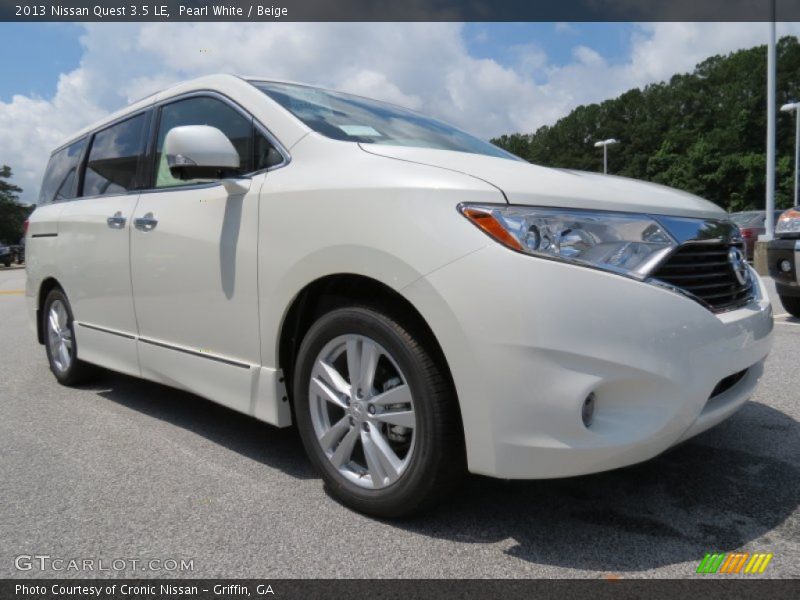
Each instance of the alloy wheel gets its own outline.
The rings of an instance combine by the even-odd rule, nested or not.
[[[73,343],[72,332],[69,325],[68,313],[65,305],[61,300],[57,299],[50,304],[47,319],[48,344],[53,364],[58,371],[63,372],[67,371],[72,363],[72,349]]]
[[[336,337],[324,346],[313,364],[309,385],[309,398],[311,419],[318,443],[325,455],[341,476],[361,487],[369,489],[383,489],[397,482],[409,466],[415,446],[415,433],[417,425],[412,394],[406,378],[392,356],[376,341],[361,335],[349,334]]]

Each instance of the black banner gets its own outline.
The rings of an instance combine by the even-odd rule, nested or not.
[[[270,599],[335,600],[377,599],[430,600],[450,599],[555,600],[621,600],[626,598],[648,600],[673,600],[677,598],[701,598],[705,600],[757,599],[792,600],[800,597],[800,581],[734,578],[698,575],[696,579],[680,580],[381,580],[210,580],[192,579],[172,580],[74,579],[52,580],[0,580],[0,597],[4,600],[31,600],[36,599],[59,600],[221,600],[266,600]]]
[[[63,21],[221,21],[385,21],[389,22],[420,21],[596,21],[800,21],[800,0],[489,0],[405,0],[398,2],[383,0],[221,0],[158,0],[147,2],[136,0],[40,0],[36,1],[0,0],[0,20],[52,22]]]

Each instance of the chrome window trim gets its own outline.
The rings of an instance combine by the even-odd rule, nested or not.
[[[251,178],[290,165],[292,158],[290,152],[270,130],[253,115],[232,99],[219,91],[208,89],[201,89],[174,95],[154,102],[147,106],[125,113],[110,121],[104,123],[100,126],[67,141],[51,151],[50,158],[56,153],[83,139],[87,139],[87,146],[82,154],[79,165],[79,169],[85,169],[86,151],[90,148],[91,142],[96,134],[119,123],[149,111],[155,111],[170,103],[193,97],[212,97],[225,103],[246,118],[251,119],[254,127],[276,148],[283,158],[281,162],[275,165],[245,174],[244,177]],[[88,196],[81,196],[57,201],[58,203],[71,202],[100,198],[125,196],[135,194],[176,191],[206,188],[222,184],[218,182],[206,182],[166,188],[149,187],[131,190],[118,194],[104,194]],[[152,140],[147,139],[147,154]],[[157,130],[152,133],[157,136]]]
[[[78,175],[75,182],[75,192],[82,188],[89,157],[95,136],[104,131],[127,120],[144,115],[146,119],[144,135],[149,138],[149,133],[152,117],[150,113],[152,106],[147,106],[124,114],[111,121],[105,122],[100,126],[82,135],[72,139],[51,152],[51,157],[58,152],[82,140],[86,140],[86,144],[82,151],[78,165]],[[123,193],[113,193],[89,195],[82,195],[60,200],[54,200],[46,204],[66,203],[99,198],[110,198],[124,196],[140,192],[140,189],[127,190]],[[145,146],[149,146],[149,139],[145,139]],[[137,165],[137,173],[139,168]]]
[[[51,156],[61,150],[84,138],[91,138],[98,133],[113,126],[138,115],[143,114],[152,109],[152,105],[147,105],[149,106],[140,107],[120,115],[112,120],[104,122],[100,125],[73,138],[56,148],[51,152]]]
[[[205,182],[180,186],[176,186],[168,188],[151,188],[131,190],[118,194],[108,194],[88,196],[83,196],[61,202],[69,202],[103,198],[117,198],[122,196],[126,196],[171,191],[187,190],[207,188],[222,185],[221,182],[213,181]],[[248,178],[265,172],[262,170],[252,175],[248,175]]]

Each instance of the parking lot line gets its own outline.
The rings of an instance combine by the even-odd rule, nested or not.
[[[0,290],[0,295],[15,295],[24,294],[24,290]]]

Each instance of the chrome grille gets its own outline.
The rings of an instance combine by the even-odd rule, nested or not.
[[[753,297],[753,283],[749,277],[745,284],[741,284],[728,257],[731,247],[742,249],[742,243],[720,242],[689,242],[682,245],[674,252],[657,268],[652,277],[657,280],[688,293],[716,312],[731,310],[748,303]]]

